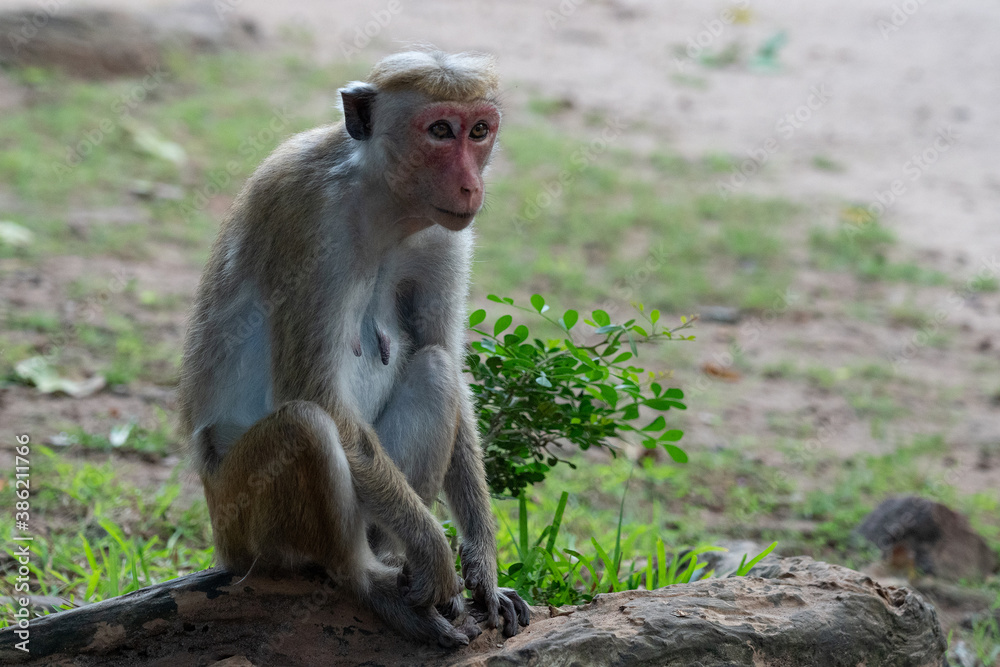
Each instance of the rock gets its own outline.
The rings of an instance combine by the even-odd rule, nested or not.
[[[873,510],[856,529],[855,533],[880,549],[885,566],[891,571],[908,576],[916,571],[951,581],[966,579],[982,579],[999,570],[1000,564],[997,556],[982,537],[973,531],[966,518],[941,504],[927,499],[912,497],[889,498]]]
[[[708,321],[729,324],[736,324],[742,319],[742,312],[739,308],[724,306],[702,306],[699,310],[699,318],[704,321]]]
[[[592,603],[553,612],[545,607],[534,607],[530,626],[508,641],[489,630],[464,649],[453,651],[411,644],[381,625],[323,577],[253,578],[242,580],[219,570],[199,572],[118,598],[31,621],[31,654],[16,651],[14,629],[0,630],[0,664],[90,666],[160,665],[178,667],[198,665],[421,665],[479,667],[530,665],[705,667],[782,667],[791,666],[944,667],[945,638],[933,607],[907,588],[882,587],[863,574],[800,556],[759,565],[750,577],[714,579],[657,590],[598,595]]]
[[[57,68],[73,75],[88,78],[103,78],[115,76],[146,76],[157,73],[163,66],[166,53],[170,50],[195,51],[211,51],[243,45],[257,37],[257,30],[250,21],[225,21],[209,2],[176,7],[159,7],[147,12],[133,12],[69,6],[63,3],[54,3],[54,7],[0,12],[0,54],[0,66]]]

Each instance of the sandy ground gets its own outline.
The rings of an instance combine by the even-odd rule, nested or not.
[[[381,1],[311,0],[215,0],[220,12],[249,15],[271,34],[287,24],[306,26],[315,36],[322,59],[367,61],[413,43],[430,43],[447,50],[478,49],[498,53],[509,97],[516,101],[526,96],[563,97],[583,111],[593,109],[624,118],[633,129],[623,140],[649,148],[665,146],[692,156],[719,151],[745,157],[775,137],[779,147],[767,155],[765,170],[752,176],[744,187],[750,191],[777,192],[806,202],[845,201],[872,204],[899,179],[903,191],[887,207],[885,219],[912,246],[943,252],[942,260],[972,263],[1000,252],[1000,168],[995,157],[1000,151],[1000,4],[975,0],[852,0],[791,3],[774,0],[701,1],[697,0],[566,0],[493,2],[478,0]],[[744,68],[705,69],[689,57],[739,43],[750,53],[781,30],[788,34],[778,73],[765,73]],[[817,154],[845,167],[835,174],[806,167]],[[104,0],[105,5],[156,7],[148,0]],[[728,22],[733,8],[742,10],[747,23]],[[778,128],[779,121],[798,111],[800,119]],[[684,83],[687,76],[704,83]],[[951,143],[937,140],[943,132]]]

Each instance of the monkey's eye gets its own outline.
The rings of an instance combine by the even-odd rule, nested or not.
[[[489,127],[486,123],[481,121],[474,126],[470,132],[469,137],[476,141],[480,141],[486,138],[489,133]]]
[[[449,124],[444,121],[438,121],[431,125],[428,131],[434,138],[441,139],[456,138]]]

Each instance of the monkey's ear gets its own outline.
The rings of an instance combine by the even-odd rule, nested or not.
[[[351,137],[360,141],[366,140],[372,136],[372,106],[378,91],[375,87],[363,82],[355,82],[340,90],[346,128]]]

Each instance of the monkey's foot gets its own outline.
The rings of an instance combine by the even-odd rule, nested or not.
[[[480,595],[477,591],[474,599],[470,601],[469,612],[479,623],[485,622],[487,626],[492,628],[499,626],[499,616],[503,617],[502,633],[506,637],[512,637],[518,633],[520,626],[528,626],[530,619],[530,608],[514,590],[509,588],[497,588],[492,596],[487,593],[480,600]]]

